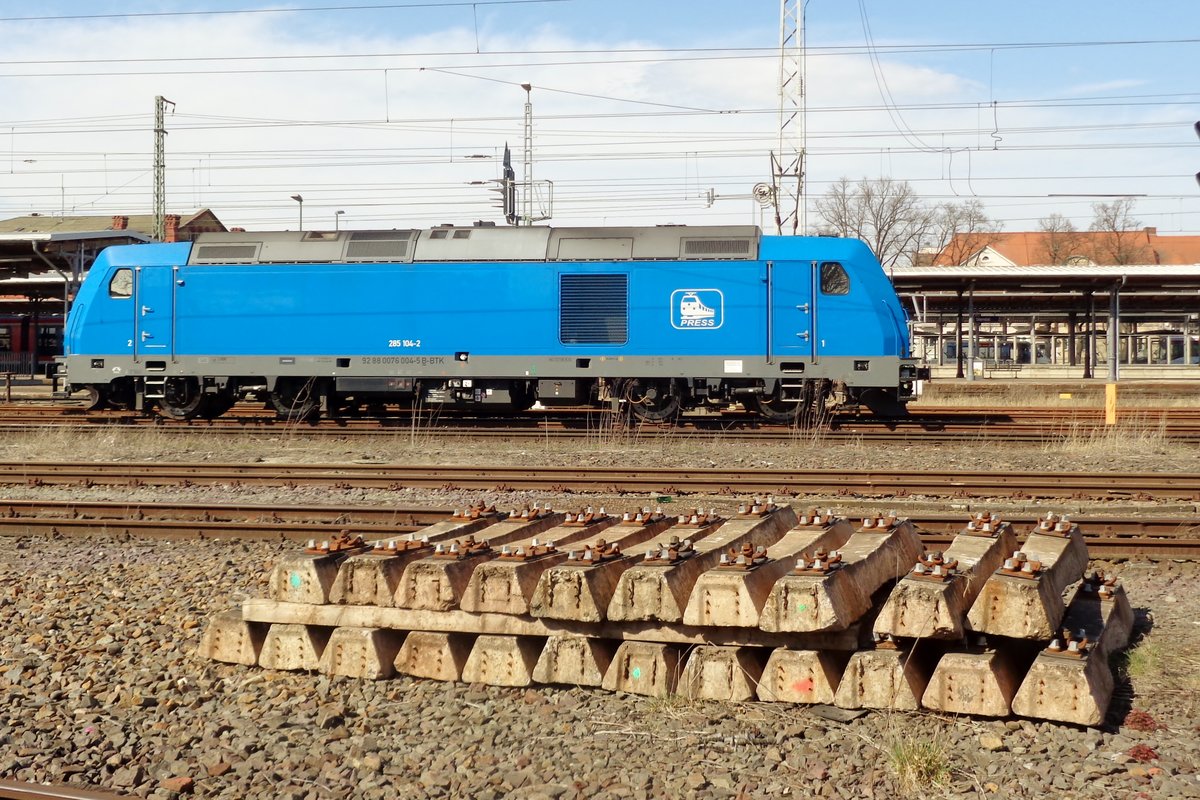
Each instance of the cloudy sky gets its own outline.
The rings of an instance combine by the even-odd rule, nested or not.
[[[156,94],[174,102],[167,115],[167,211],[184,214],[208,206],[231,227],[296,229],[302,195],[305,228],[393,228],[501,218],[488,183],[499,176],[504,145],[511,145],[518,178],[523,176],[523,82],[533,86],[535,180],[553,182],[553,224],[772,224],[751,197],[753,185],[770,179],[769,153],[778,146],[779,3],[771,0],[482,0],[471,2],[360,0],[44,0],[0,4],[0,215],[148,213],[152,206],[153,113]],[[1181,0],[1144,5],[1122,2],[809,0],[806,6],[808,205],[840,177],[905,179],[930,203],[978,198],[1007,231],[1036,229],[1038,218],[1059,211],[1086,229],[1095,202],[1133,195],[1136,218],[1164,233],[1200,233],[1200,142],[1192,127],[1200,115],[1200,2]]]

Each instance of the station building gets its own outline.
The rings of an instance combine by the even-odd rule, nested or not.
[[[1117,233],[1095,232],[993,234],[979,246],[957,250],[965,254],[957,264],[945,257],[951,246],[923,264],[891,270],[892,280],[909,315],[913,352],[930,366],[934,378],[1039,378],[1049,380],[1100,378],[1200,378],[1200,236],[1159,236],[1155,227]]]
[[[78,288],[85,273],[101,250],[108,246],[151,241],[154,230],[154,215],[64,216],[33,214],[0,221],[0,373],[35,374],[57,354],[61,354],[64,313]],[[164,241],[189,241],[199,233],[226,230],[225,226],[208,208],[186,215],[166,215]]]

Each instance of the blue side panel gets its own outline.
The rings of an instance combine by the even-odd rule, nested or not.
[[[283,354],[342,355],[445,355],[464,350],[479,356],[546,354],[567,356],[632,355],[707,355],[760,353],[765,346],[763,266],[760,262],[612,263],[484,263],[195,266],[185,269],[186,282],[177,295],[176,347],[178,355],[260,355]],[[628,274],[628,340],[623,344],[567,344],[559,341],[559,275],[564,274]],[[707,298],[714,314],[709,325],[691,326],[678,310],[689,295]]]
[[[906,358],[908,337],[904,316],[893,287],[869,248],[861,240],[824,237],[764,237],[760,246],[760,256],[776,263],[775,275],[787,274],[793,283],[807,280],[813,288],[815,324],[810,333],[814,338],[816,356],[846,356],[897,355]],[[840,262],[850,278],[850,292],[846,294],[825,294],[820,289],[820,265],[826,262]],[[788,352],[784,348],[795,345],[795,331],[780,331],[774,343],[779,352]],[[775,314],[780,317],[795,313],[794,305],[790,305],[776,292]],[[797,333],[803,329],[803,324],[794,325]]]
[[[137,311],[133,297],[115,298],[109,297],[109,279],[117,269],[156,265],[171,266],[187,263],[191,244],[183,243],[120,246],[105,248],[95,260],[71,307],[65,330],[64,341],[64,354],[114,354],[131,355],[137,330]]]
[[[759,261],[564,262],[488,263],[187,265],[190,244],[156,244],[108,248],[96,261],[78,295],[68,321],[65,341],[68,354],[131,355],[136,337],[141,354],[143,318],[139,298],[109,296],[109,278],[119,268],[180,267],[175,280],[165,282],[152,305],[158,329],[145,343],[170,343],[176,356],[396,356],[447,355],[466,350],[474,356],[765,356],[768,348],[767,264],[772,261],[772,356],[809,357],[803,348],[817,346],[817,355],[905,354],[904,316],[889,282],[867,247],[857,240],[799,237],[762,237]],[[628,275],[628,338],[621,344],[587,344],[560,342],[560,275]],[[796,344],[808,321],[799,309],[813,294],[815,262],[841,262],[850,276],[851,294],[838,296],[815,294],[815,338]]]

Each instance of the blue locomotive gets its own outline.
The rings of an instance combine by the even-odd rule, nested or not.
[[[868,247],[854,239],[763,236],[756,226],[676,226],[609,228],[498,227],[479,225],[418,230],[209,233],[189,243],[120,246],[106,249],[91,268],[68,317],[59,369],[70,392],[86,391],[92,407],[152,409],[177,420],[221,415],[240,399],[261,399],[289,418],[340,413],[363,404],[525,409],[533,405],[615,404],[646,420],[668,420],[685,409],[741,403],[773,421],[805,420],[838,403],[903,404],[912,394],[918,369],[909,355],[906,320],[893,288]]]

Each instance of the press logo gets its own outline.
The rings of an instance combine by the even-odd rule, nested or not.
[[[677,329],[713,329],[720,328],[723,322],[723,293],[716,289],[678,289],[671,293],[671,304],[672,326]]]

